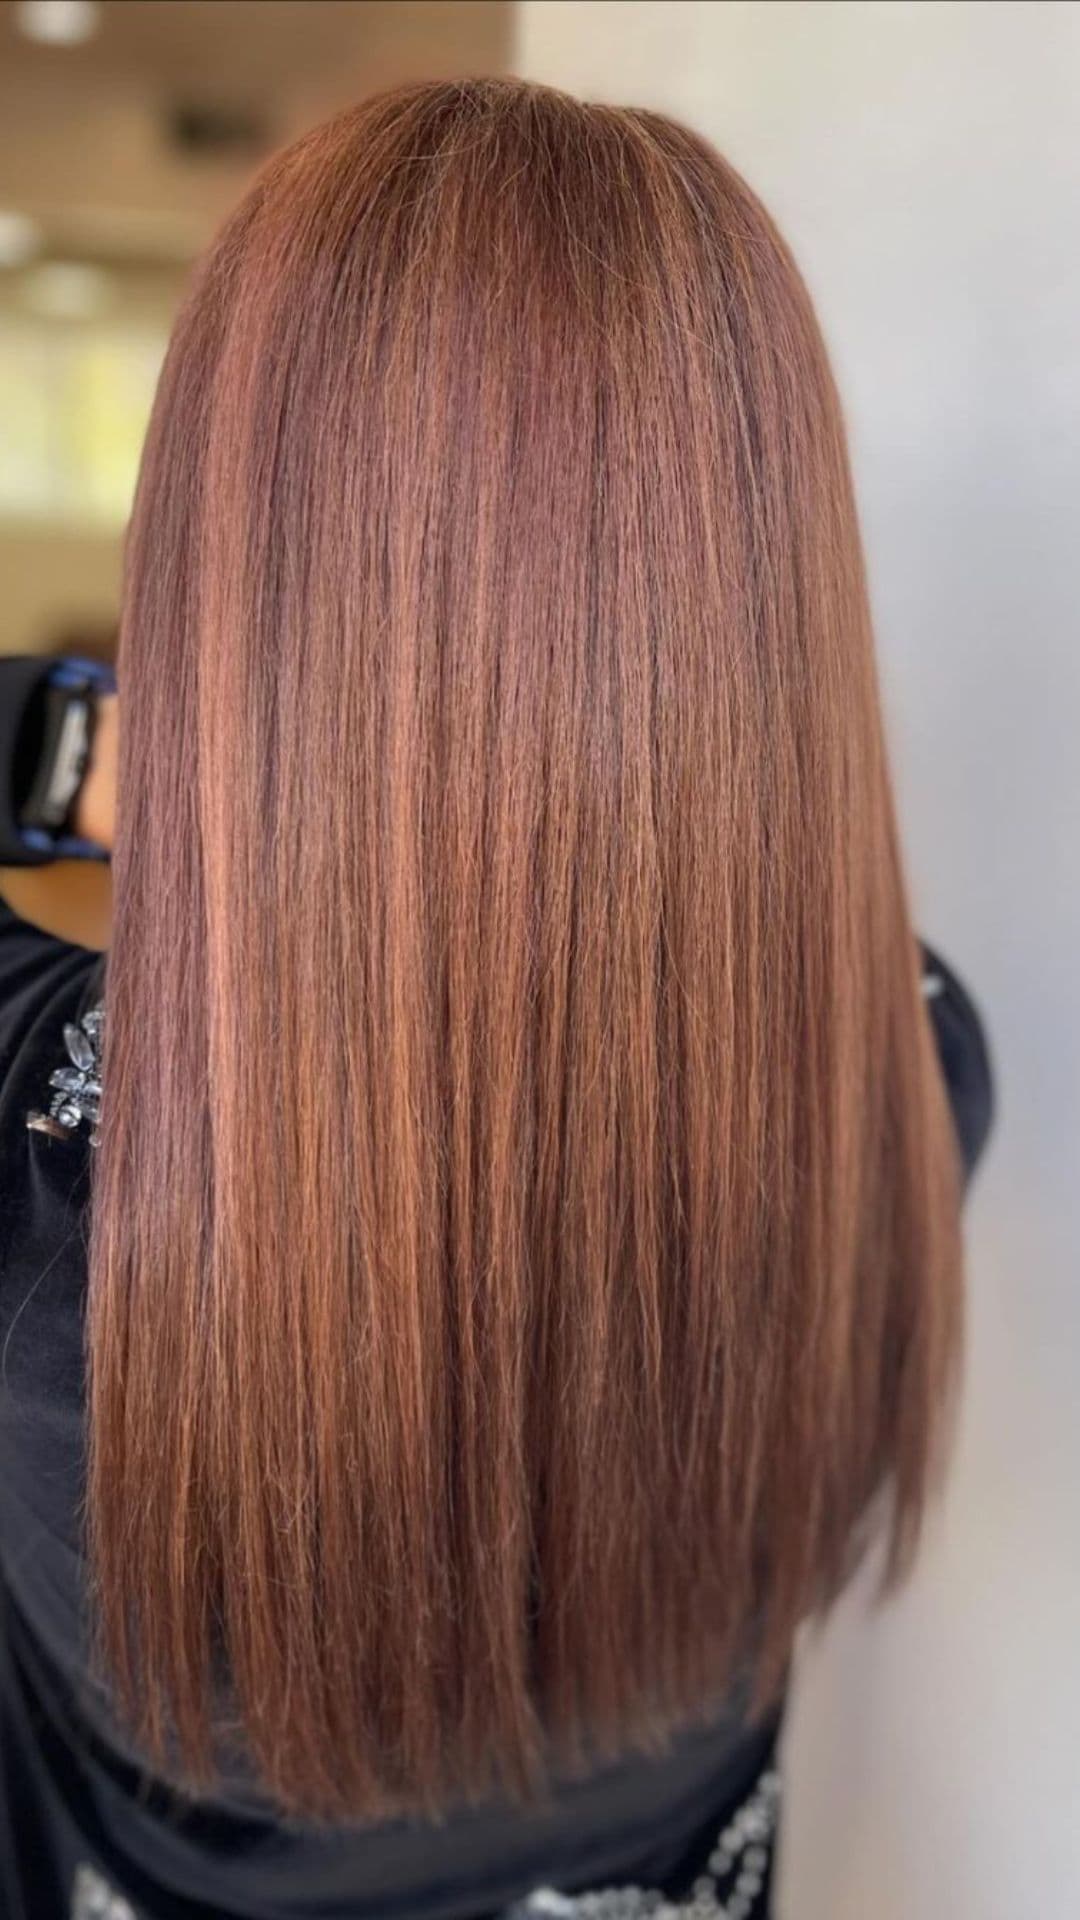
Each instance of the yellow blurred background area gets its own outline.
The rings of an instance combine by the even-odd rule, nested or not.
[[[115,633],[121,542],[157,372],[187,270],[266,153],[344,104],[398,80],[505,71],[508,62],[511,8],[494,0],[142,0],[2,0],[0,21],[0,651],[110,651]]]

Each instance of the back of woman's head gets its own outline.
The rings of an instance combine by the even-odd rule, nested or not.
[[[130,542],[120,670],[124,709],[115,939],[108,967],[104,1118],[95,1178],[90,1321],[90,1542],[105,1654],[146,1744],[205,1769],[221,1670],[261,1776],[285,1805],[361,1815],[534,1780],[542,1765],[644,1742],[715,1704],[744,1665],[764,1698],[781,1674],[798,1621],[835,1593],[879,1504],[900,1566],[924,1502],[957,1324],[956,1177],[949,1122],[921,1003],[882,744],[864,583],[840,412],[806,291],[770,220],[739,177],[697,138],[656,115],[591,106],[514,82],[407,88],[322,127],[269,166],[209,254],[174,333],[150,433]]]

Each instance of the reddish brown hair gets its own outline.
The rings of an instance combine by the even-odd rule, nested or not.
[[[803,1618],[837,1592],[882,1494],[899,1567],[923,1506],[958,1322],[957,1179],[950,1124],[920,993],[880,727],[865,586],[840,411],[808,297],[783,241],[744,182],[698,138],[655,114],[584,105],[536,86],[489,82],[407,88],[325,125],[271,164],[211,251],[175,331],[149,435],[130,542],[120,664],[124,712],[102,1142],[95,1180],[90,1318],[90,1541],[105,1654],[147,1747],[205,1776],[227,1693],[263,1779],[285,1807],[360,1816],[536,1781],[546,1765],[642,1743],[713,1705],[745,1662],[767,1697]]]

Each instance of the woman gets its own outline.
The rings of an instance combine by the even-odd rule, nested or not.
[[[404,89],[323,127],[271,163],[211,250],[177,325],[158,392],[130,535],[121,640],[114,926],[107,964],[9,919],[3,930],[3,1291],[8,1862],[26,1912],[162,1916],[476,1916],[526,1911],[636,1912],[652,1897],[739,1919],[765,1911],[777,1799],[774,1750],[795,1629],[836,1595],[869,1539],[885,1534],[893,1574],[907,1567],[938,1458],[961,1322],[960,1188],[986,1133],[990,1084],[977,1019],[955,979],[916,946],[897,849],[842,419],[808,297],[784,244],[745,184],[699,139],[662,118],[488,81]],[[106,734],[74,825],[109,841]]]

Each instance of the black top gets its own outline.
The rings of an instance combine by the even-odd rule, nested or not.
[[[279,1822],[248,1790],[195,1806],[142,1775],[87,1672],[79,1514],[83,1483],[83,1316],[86,1282],[85,1211],[90,1155],[90,1120],[77,1118],[68,1139],[26,1128],[29,1111],[51,1111],[54,1071],[88,1055],[76,1036],[64,1036],[101,997],[101,958],[25,925],[0,902],[0,1534],[4,1611],[0,1653],[0,1883],[5,1919],[47,1920],[77,1911],[81,1861],[104,1873],[139,1913],[170,1920],[377,1920],[473,1920],[496,1912],[541,1883],[569,1889],[629,1882],[667,1888],[681,1884],[727,1811],[743,1799],[771,1754],[777,1722],[748,1731],[738,1702],[711,1728],[680,1738],[663,1760],[629,1760],[557,1792],[548,1811],[525,1814],[500,1806],[454,1814],[438,1825],[408,1820],[333,1832]],[[978,1015],[953,974],[927,951],[924,987],[968,1172],[974,1167],[991,1123],[991,1075]]]

